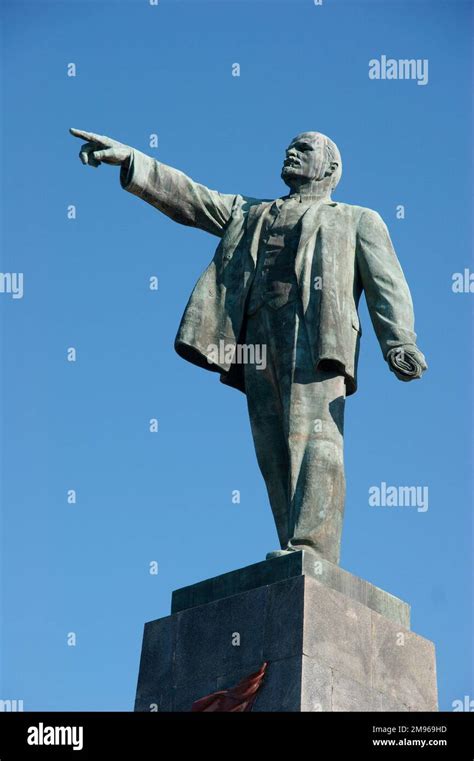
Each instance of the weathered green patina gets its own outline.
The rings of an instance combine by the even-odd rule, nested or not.
[[[338,148],[328,137],[316,132],[301,133],[287,146],[281,176],[291,193],[275,200],[263,200],[236,194],[224,194],[197,183],[183,173],[111,138],[73,129],[72,135],[86,140],[79,153],[82,163],[97,166],[101,163],[120,165],[121,186],[181,224],[199,228],[221,238],[213,259],[196,284],[186,308],[174,344],[180,356],[200,366],[219,373],[222,381],[246,393],[257,457],[267,488],[283,553],[303,549],[335,563],[339,562],[345,491],[343,456],[343,422],[345,398],[357,389],[357,367],[361,329],[357,308],[363,291],[384,359],[398,378],[404,381],[419,378],[427,366],[423,355],[417,348],[411,295],[384,222],[375,210],[333,201],[330,195],[341,177],[342,163]]]

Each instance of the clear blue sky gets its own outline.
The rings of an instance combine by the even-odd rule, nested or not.
[[[334,199],[376,209],[387,223],[414,297],[419,341],[430,367],[422,381],[403,385],[387,370],[363,305],[359,392],[346,403],[347,501],[341,566],[411,603],[413,630],[436,642],[441,708],[450,711],[452,701],[474,693],[472,682],[472,404],[472,294],[451,292],[452,274],[470,266],[471,124],[470,38],[472,5],[462,2],[354,2],[294,0],[239,2],[109,2],[15,2],[3,2],[2,272],[24,272],[24,299],[0,294],[3,327],[2,614],[3,698],[24,699],[25,710],[130,710],[133,705],[144,622],[169,614],[171,590],[263,559],[278,544],[264,485],[256,464],[243,395],[174,355],[173,341],[190,289],[212,256],[218,239],[176,224],[120,188],[116,167],[84,168],[77,158],[80,143],[67,134],[70,126],[107,134],[153,155],[212,188],[267,198],[285,193],[279,174],[284,146],[301,130],[319,130],[331,136],[341,148],[345,170]],[[369,508],[368,488],[381,483],[429,486],[429,510]],[[429,82],[370,80],[368,60],[381,57],[429,59]],[[148,291],[149,276],[159,276],[158,293]],[[78,350],[76,364],[65,361],[70,345]],[[67,489],[77,489],[77,505],[67,504]],[[159,433],[148,433],[148,420],[159,419]],[[149,149],[149,134],[158,133],[159,149]],[[67,220],[68,204],[77,206],[77,220]],[[77,647],[67,647],[67,632],[76,632]],[[405,205],[405,220],[396,219],[396,205]],[[77,65],[77,77],[68,78],[66,66]],[[153,559],[159,563],[158,576],[148,574]],[[241,504],[231,503],[234,489],[241,491]],[[241,65],[240,78],[230,76],[235,62]]]

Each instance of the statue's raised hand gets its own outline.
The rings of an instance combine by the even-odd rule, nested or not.
[[[108,137],[72,128],[68,131],[74,136],[87,141],[81,147],[79,154],[82,163],[90,166],[97,167],[102,163],[121,166],[128,167],[130,160],[132,148]]]

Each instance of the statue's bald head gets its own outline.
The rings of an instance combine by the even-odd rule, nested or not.
[[[330,190],[336,188],[342,173],[342,162],[340,153],[336,144],[324,134],[312,131],[299,133],[291,142],[286,151],[286,157],[282,171],[282,178],[286,184],[294,188],[308,181],[325,182]]]

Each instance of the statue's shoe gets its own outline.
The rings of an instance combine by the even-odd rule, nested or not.
[[[295,552],[299,552],[303,551],[300,549],[295,549],[297,548],[294,549],[282,550],[270,552],[266,554],[266,560],[272,559],[284,556],[291,554]]]
[[[324,560],[324,557],[314,550],[307,546],[301,546],[299,547],[289,547],[288,549],[284,549],[267,553],[266,560],[274,559],[280,557],[286,556],[293,553],[298,552],[304,552],[313,559]]]

